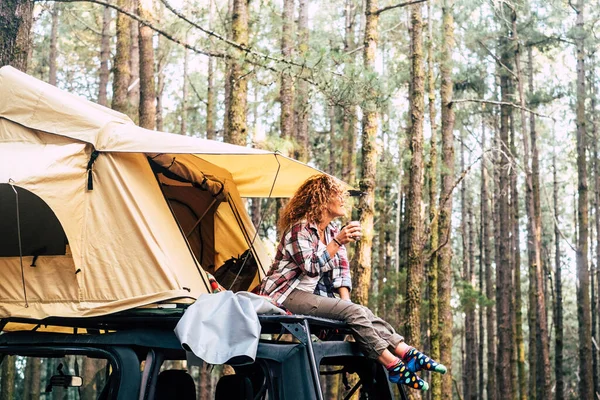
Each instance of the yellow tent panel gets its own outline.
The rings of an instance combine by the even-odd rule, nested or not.
[[[159,302],[190,302],[209,290],[207,271],[217,274],[224,264],[251,248],[256,262],[246,283],[246,289],[258,283],[268,267],[270,261],[246,211],[241,197],[289,197],[302,181],[319,170],[276,153],[196,138],[146,130],[138,127],[126,116],[67,93],[9,67],[0,69],[0,254],[0,318],[13,317],[29,318],[98,316]]]

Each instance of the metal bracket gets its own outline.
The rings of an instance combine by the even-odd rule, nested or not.
[[[284,328],[304,345],[308,346],[310,339],[302,323],[286,323],[282,322],[281,324]]]

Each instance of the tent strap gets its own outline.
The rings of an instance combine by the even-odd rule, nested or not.
[[[212,201],[208,207],[207,207],[203,213],[198,219],[194,225],[189,231],[186,235],[186,238],[189,238],[190,236],[197,227],[204,217],[217,201],[216,197],[213,197]]]
[[[96,150],[93,150],[87,165],[87,174],[88,172],[87,181],[87,190],[89,191],[93,190],[93,183],[92,168],[100,152]]]
[[[18,192],[14,186],[14,182],[10,177],[8,182],[15,194],[16,208],[17,232],[18,238],[19,252],[20,266],[21,270],[23,291],[25,303],[25,308],[29,307],[27,298],[26,285],[24,274],[23,262],[22,247],[21,230],[19,204],[19,199]]]

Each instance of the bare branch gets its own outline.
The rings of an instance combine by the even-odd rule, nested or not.
[[[511,102],[506,102],[490,100],[480,99],[475,99],[470,98],[466,99],[458,99],[451,101],[452,104],[468,102],[472,102],[502,106],[510,106],[518,109],[522,109],[528,112],[541,117],[546,118],[552,118],[550,116],[538,113],[530,109]]]
[[[188,81],[194,92],[195,93],[198,100],[206,105],[207,103],[207,101],[201,97],[197,89],[193,83],[191,79],[190,80],[188,75]]]
[[[440,212],[443,208],[446,203],[452,195],[456,187],[460,184],[470,171],[474,165],[482,159],[484,154],[492,150],[486,150],[478,157],[464,170],[462,172],[460,176],[456,181],[445,197],[440,201],[438,209],[436,213],[428,225],[428,228],[432,226],[439,217]],[[426,260],[429,260],[437,254],[448,243],[450,235],[450,225],[444,236],[445,238],[444,242],[442,243],[425,257]],[[425,246],[423,243],[423,247]]]
[[[369,15],[379,15],[384,12],[393,9],[407,6],[424,2],[429,1],[427,0],[412,0],[414,1],[410,1],[397,4],[390,6],[384,7],[372,13],[367,12],[366,14]]]
[[[257,51],[251,48],[226,38],[216,32],[209,30],[194,22],[178,11],[166,0],[160,0],[165,6],[169,10],[178,17],[194,27],[200,30],[208,35],[226,43],[231,46],[246,53],[271,61],[290,65],[301,68],[307,67],[305,65],[286,59],[271,56]],[[327,71],[327,72],[340,76],[342,75],[334,71]],[[427,0],[419,0],[423,2]]]
[[[463,400],[460,392],[458,386],[458,384],[455,378],[452,378],[452,379],[456,393],[459,399],[459,400]]]
[[[568,3],[571,8],[572,8],[578,15],[580,11],[575,6],[572,2],[573,1],[569,0]]]
[[[560,228],[560,224],[554,213],[551,213],[552,215],[554,225],[557,230],[559,234],[566,244],[570,247],[572,251],[576,253],[577,251],[576,246],[574,246],[571,242],[564,234]],[[547,189],[545,185],[541,185],[541,188],[545,199],[547,204],[551,204],[550,199],[550,197],[547,191]]]
[[[143,19],[137,15],[121,8],[113,4],[99,0],[53,0],[56,2],[72,3],[79,2],[85,2],[98,4],[107,7],[109,7],[137,21],[145,26],[147,26],[164,37],[196,53],[208,56],[223,58],[227,55],[220,53],[216,53],[200,49],[190,45],[178,39],[159,28],[155,26],[150,22]]]
[[[518,79],[517,75],[507,66],[501,62],[501,60],[486,46],[482,41],[478,39],[477,41],[484,49],[487,53],[493,57],[495,61],[499,64],[505,69],[516,79]]]
[[[159,28],[155,26],[150,22],[143,19],[137,15],[127,11],[113,4],[100,0],[52,0],[58,2],[70,3],[83,2],[93,3],[112,8],[113,9],[135,20],[144,25],[149,27],[154,31],[171,41],[180,45],[196,53],[211,57],[223,58],[226,59],[231,57],[227,54],[208,51],[198,48],[178,39]],[[248,62],[276,73],[282,72],[271,66],[252,60],[248,60]],[[299,75],[298,78],[320,88],[320,86],[317,82],[307,77]],[[260,55],[260,53],[250,53],[248,54]],[[339,73],[331,72],[331,73],[342,76]],[[272,61],[276,61],[278,60],[271,57]],[[285,60],[281,60],[281,62],[285,62]]]

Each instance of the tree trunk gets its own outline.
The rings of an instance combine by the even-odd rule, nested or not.
[[[135,114],[135,110],[139,107],[140,99],[140,49],[139,45],[140,39],[140,26],[137,21],[131,20],[130,25],[130,41],[131,45],[130,47],[129,66],[130,74],[128,86],[128,91],[127,95],[130,109],[132,114],[137,117],[139,112]],[[164,10],[164,5],[159,2],[159,7]],[[159,36],[159,44],[162,40],[164,44],[164,38]],[[159,15],[163,15],[163,13],[159,11]],[[141,0],[132,0],[136,2]],[[133,7],[134,11],[137,7]]]
[[[223,138],[224,142],[231,143],[230,132],[229,134],[230,126],[230,114],[232,91],[232,80],[231,76],[233,63],[231,58],[227,58],[223,66],[224,70],[223,75],[225,76],[224,89],[224,95],[225,101],[224,108],[223,131]],[[233,28],[234,6],[234,0],[227,0],[227,16],[226,20],[229,22],[229,28],[227,31],[228,39],[233,39]],[[243,12],[246,17],[248,12]],[[239,53],[234,56],[239,56],[242,54]]]
[[[355,182],[356,178],[356,157],[357,127],[357,106],[349,106],[342,109],[343,114],[342,119],[342,133],[344,138],[342,160],[342,171],[341,175],[343,180],[346,182]]]
[[[477,393],[478,399],[484,399],[484,387],[485,383],[484,378],[484,361],[485,339],[484,306],[484,302],[480,301],[478,313],[479,321],[478,363],[478,389]],[[483,219],[483,202],[487,202],[487,199],[482,194],[480,200],[480,207],[479,214],[480,218],[479,233],[479,292],[482,297],[484,294],[484,267],[486,258],[485,253],[483,235],[484,224]],[[483,116],[481,121],[482,139],[482,153],[485,153],[485,121]],[[482,180],[485,173],[485,168],[483,164],[486,159],[482,157],[482,165],[481,174]]]
[[[441,136],[442,143],[441,166],[441,184],[439,214],[439,242],[445,244],[440,250],[438,255],[439,275],[439,317],[440,341],[440,360],[449,369],[442,379],[442,391],[441,398],[447,399],[452,397],[452,329],[453,325],[452,308],[450,303],[452,288],[452,249],[450,243],[450,238],[452,206],[452,191],[454,183],[454,139],[453,135],[454,123],[454,112],[452,108],[453,89],[452,72],[452,52],[454,48],[454,24],[452,12],[453,0],[444,0],[442,8],[442,47],[440,68],[441,82]]]
[[[421,287],[423,271],[421,228],[422,221],[421,210],[421,203],[423,180],[423,132],[424,110],[424,92],[423,42],[422,33],[423,26],[422,17],[422,4],[411,5],[411,26],[412,67],[411,69],[412,83],[410,115],[411,121],[409,136],[409,149],[411,154],[407,211],[408,219],[408,255],[407,272],[406,327],[405,335],[409,344],[419,348],[421,340],[420,323],[421,293]]]
[[[591,282],[590,288],[591,294],[591,322],[592,326],[591,333],[593,339],[598,343],[596,339],[597,310],[596,306],[595,289],[595,272],[592,268],[590,280]],[[593,390],[594,394],[600,394],[598,386],[598,363],[597,356],[598,352],[595,346],[592,343],[592,362]]]
[[[49,61],[49,70],[48,83],[52,85],[56,86],[57,82],[57,48],[58,28],[61,3],[55,3],[52,8],[51,14],[52,18],[51,23],[50,44]]]
[[[430,250],[435,251],[439,245],[438,220],[437,216],[438,210],[436,202],[438,196],[437,191],[438,158],[437,145],[437,128],[435,102],[435,85],[433,55],[433,21],[430,1],[427,5],[428,15],[427,54],[427,71],[429,118],[431,133],[428,171],[429,189],[429,214]],[[439,360],[440,354],[440,339],[438,322],[439,318],[438,275],[438,258],[434,255],[428,260],[427,281],[429,297],[429,327],[430,347],[429,354],[434,360]],[[431,380],[432,398],[440,399],[441,394],[441,374],[431,374]]]
[[[466,196],[466,182],[463,180],[460,187],[460,226],[458,230],[461,240],[461,266],[462,294],[463,298],[466,294],[466,290],[468,270],[468,263],[467,250],[468,246],[467,223]],[[462,389],[464,399],[470,399],[470,388],[468,380],[472,378],[467,375],[464,348],[465,348],[464,337],[468,328],[468,322],[466,312],[467,305],[465,301],[462,302],[463,308],[462,313],[464,316],[464,328],[461,335],[462,377]],[[465,166],[465,132],[461,130],[460,147],[460,170],[464,172]]]
[[[494,260],[496,266],[502,265],[502,255],[500,251],[501,236],[500,209],[500,195],[501,191],[500,182],[500,171],[501,157],[498,151],[501,148],[500,143],[500,114],[494,115],[494,143],[493,147],[496,151],[494,160],[493,177],[493,184],[494,192],[492,198],[493,220],[494,224],[493,228],[494,242]],[[497,305],[500,279],[499,272],[500,267],[496,267],[496,274],[495,279],[496,285],[494,294],[496,303],[495,315],[496,319],[496,330],[494,336],[495,369],[491,371],[488,371],[488,375],[494,375],[495,385],[495,392],[494,396],[497,398],[502,398],[501,388],[499,386],[499,379],[497,373],[501,349],[498,348],[498,339],[497,334],[499,327],[499,309]]]
[[[357,138],[357,117],[357,107],[353,105],[346,105],[342,110],[343,114],[342,121],[342,134],[345,139],[343,145],[341,178],[346,182],[354,183],[356,178],[355,173],[356,144]],[[347,53],[355,49],[355,15],[354,11],[357,7],[354,6],[354,0],[345,0],[344,15],[345,19],[344,52]],[[353,68],[354,57],[350,63],[345,67],[349,69]]]
[[[353,286],[352,297],[354,302],[364,305],[368,305],[368,295],[371,279],[371,268],[373,232],[373,223],[377,157],[376,139],[378,124],[378,112],[376,102],[377,93],[367,93],[366,103],[363,110],[362,133],[362,158],[360,190],[366,194],[360,197],[358,206],[361,226],[363,231],[363,237],[356,247],[352,262],[352,282]],[[366,0],[366,10],[365,15],[366,21],[363,52],[364,66],[367,71],[374,71],[378,33],[378,15],[374,12],[378,9],[377,0]]]
[[[528,314],[529,336],[529,358],[530,362],[529,375],[529,400],[535,400],[537,396],[536,383],[537,369],[535,366],[538,359],[536,350],[537,332],[537,309],[536,305],[537,301],[536,296],[537,292],[536,263],[536,246],[530,207],[532,201],[533,187],[528,185],[532,182],[528,167],[529,152],[525,148],[524,162],[526,170],[526,208],[528,216],[527,230],[528,234],[527,246],[528,250],[528,270],[529,282],[528,301],[529,305]],[[530,73],[529,75],[530,93],[533,93],[532,82],[532,60],[530,57],[529,62]],[[534,135],[535,130],[533,113],[530,116],[530,134]],[[524,100],[522,92],[522,83],[519,81],[520,101]],[[523,132],[523,144],[527,147],[527,136]],[[521,81],[520,66],[520,62],[515,58],[519,72],[520,79]],[[521,119],[524,119],[522,111]]]
[[[214,140],[216,135],[215,128],[215,92],[214,83],[215,61],[213,57],[209,57],[208,61],[207,84],[206,120],[206,139]],[[215,8],[215,0],[209,0],[209,28],[211,31],[214,18]]]
[[[596,231],[596,266],[591,271],[591,305],[592,327],[591,331],[592,339],[596,341],[596,344],[600,343],[597,333],[598,311],[598,296],[600,293],[595,289],[594,281],[598,279],[597,272],[600,268],[598,261],[600,261],[600,183],[598,153],[598,147],[597,143],[598,139],[597,119],[596,112],[597,92],[595,78],[595,65],[594,54],[590,54],[590,60],[591,70],[589,75],[591,91],[591,112],[592,134],[593,139],[591,151],[593,152],[593,162],[592,166],[594,187],[594,219]],[[596,396],[600,396],[600,390],[598,358],[598,350],[597,345],[592,344],[593,384],[593,391]]]
[[[487,158],[485,151],[486,142],[484,129],[482,129],[482,150],[483,152],[481,164],[481,198],[482,250],[481,254],[485,264],[485,293],[488,303],[486,306],[486,334],[487,362],[487,380],[486,391],[488,400],[496,400],[495,369],[496,351],[494,330],[494,306],[492,300],[494,296],[492,261],[492,245],[490,239],[491,235],[490,218],[491,220],[488,195],[488,181]]]
[[[499,195],[498,200],[499,244],[499,266],[497,270],[497,291],[496,296],[497,312],[498,362],[496,366],[498,381],[498,387],[502,394],[502,398],[513,399],[513,389],[511,359],[514,350],[515,344],[511,314],[511,299],[512,275],[510,259],[511,247],[510,203],[509,199],[510,187],[510,170],[509,123],[511,108],[505,104],[501,106],[499,143],[501,151],[499,158]],[[501,97],[502,102],[509,103],[512,97],[509,88],[510,78],[504,66],[499,65],[498,70],[500,75]],[[500,40],[500,62],[505,66],[512,65],[508,40],[504,35]]]
[[[214,65],[215,61],[213,57],[209,57],[208,66],[207,88],[206,117],[206,138],[212,140],[216,139],[215,120],[215,98],[214,75]]]
[[[376,267],[377,285],[377,294],[376,315],[383,316],[385,315],[384,281],[386,265],[386,235],[387,221],[389,221],[389,217],[387,214],[387,200],[389,196],[389,185],[385,182],[380,182],[379,187],[382,188],[380,193],[379,210],[377,240],[378,238],[378,258]]]
[[[329,122],[330,127],[329,132],[329,160],[327,170],[330,175],[335,175],[336,163],[336,152],[335,150],[337,146],[336,137],[336,106],[332,104],[328,106]]]
[[[284,71],[280,75],[280,94],[279,92],[281,110],[280,119],[280,136],[289,142],[294,136],[294,90],[293,79],[289,72]],[[294,14],[294,0],[283,0],[282,25],[281,50],[283,58],[288,59],[292,59],[293,48],[294,22],[293,24]],[[294,156],[298,153],[294,150]]]
[[[309,114],[310,110],[309,99],[309,91],[308,82],[299,78],[297,81],[297,91],[295,111],[295,150],[294,157],[299,160],[304,162],[308,162],[309,154]],[[305,58],[309,47],[308,6],[308,0],[299,0],[297,47],[300,57]],[[292,0],[285,1],[293,3]]]
[[[156,129],[159,131],[163,131],[163,126],[164,122],[163,115],[163,97],[165,85],[165,80],[164,75],[162,72],[165,64],[168,57],[166,54],[162,55],[159,51],[158,55],[159,54],[156,66],[157,73],[156,96]],[[159,35],[157,41],[158,39],[158,44],[157,49],[162,49],[165,39]]]
[[[16,369],[15,365],[16,357],[14,356],[6,356],[3,361],[1,365],[1,377],[2,389],[0,392],[0,400],[13,400],[15,396],[14,390],[15,388],[15,379]]]
[[[228,127],[225,141],[232,144],[245,145],[247,140],[247,78],[243,60],[244,55],[239,51],[235,50],[230,62],[229,75],[230,94],[227,121]],[[248,21],[249,17],[248,4],[248,0],[233,0],[232,23],[232,40],[237,43],[243,46],[248,46]]]
[[[535,127],[535,114],[530,113],[530,125],[532,168],[529,168],[529,145],[528,138],[523,128],[524,161],[526,177],[526,189],[528,193],[526,197],[527,205],[529,238],[528,242],[531,247],[529,261],[530,265],[529,269],[535,273],[530,279],[530,286],[533,279],[535,294],[535,318],[536,350],[537,360],[536,399],[549,399],[551,395],[551,376],[546,301],[546,296],[544,290],[544,274],[542,273],[541,214],[539,174],[539,157],[537,147],[537,133]],[[522,126],[526,126],[525,105],[525,99],[523,85],[523,77],[520,60],[520,51],[517,51],[515,59],[519,80],[518,84],[521,109]],[[533,94],[533,74],[532,69],[533,59],[530,47],[528,52],[529,66],[529,91]],[[516,38],[516,17],[512,27]],[[534,386],[531,380],[529,386]]]
[[[467,296],[467,290],[471,289],[470,259],[469,254],[471,237],[470,236],[471,225],[470,216],[470,212],[471,208],[468,204],[467,193],[467,183],[464,179],[461,183],[461,223],[460,230],[462,246],[462,266],[463,296]],[[474,374],[473,365],[473,360],[470,356],[474,331],[473,316],[472,309],[473,305],[470,298],[466,298],[463,302],[464,310],[464,324],[465,348],[467,353],[463,352],[464,360],[469,360],[463,363],[463,393],[464,399],[471,400],[475,394],[473,382]],[[460,165],[461,171],[465,171],[465,132],[463,131],[461,142],[461,158]]]
[[[593,381],[592,377],[590,303],[589,291],[588,254],[588,193],[586,151],[586,127],[585,104],[586,91],[585,87],[584,46],[584,0],[578,0],[577,5],[577,16],[576,20],[577,30],[576,44],[577,60],[577,95],[576,100],[577,152],[578,187],[578,202],[577,206],[578,236],[576,257],[577,273],[577,303],[579,355],[580,361],[579,370],[580,377],[579,390],[581,399],[593,399]]]
[[[113,64],[114,68],[113,81],[113,96],[111,106],[114,110],[124,113],[128,113],[128,108],[127,92],[130,76],[130,68],[129,63],[131,42],[130,41],[130,18],[121,13],[117,13],[116,30],[116,51]],[[132,10],[131,0],[117,0],[117,6],[128,11]]]
[[[469,335],[466,335],[467,353],[468,359],[470,364],[468,368],[470,372],[472,381],[470,385],[471,387],[471,400],[478,400],[478,387],[477,372],[478,348],[476,324],[476,315],[477,301],[474,299],[469,310],[469,325],[471,325]],[[475,242],[476,238],[475,227],[474,202],[472,196],[468,195],[468,202],[469,237],[469,274],[468,279],[474,293],[476,289],[475,278],[475,251],[476,247]]]
[[[186,49],[184,49],[184,58],[183,73],[182,92],[181,111],[180,132],[181,135],[187,135],[187,119],[188,97],[188,90],[189,58],[189,51]],[[187,43],[187,36],[186,41]]]
[[[209,367],[204,363],[199,366],[199,381],[197,390],[198,400],[207,400],[211,399],[210,393],[211,391],[211,376]]]
[[[41,361],[39,358],[29,357],[27,360],[24,373],[23,392],[23,399],[27,400],[40,399]]]
[[[517,168],[511,168],[511,185],[512,229],[513,266],[514,302],[514,317],[516,350],[513,354],[514,363],[516,363],[516,368],[512,369],[513,373],[518,373],[513,379],[513,388],[518,389],[519,399],[523,400],[527,399],[526,386],[524,338],[523,337],[522,308],[521,265],[521,259],[520,255],[521,251],[519,238],[520,228],[519,196],[517,184]],[[514,116],[511,116],[511,136],[510,140],[511,144],[511,159],[512,165],[517,165],[517,154],[514,124]],[[515,390],[515,396],[517,395]]]
[[[96,378],[99,374],[103,376],[105,372],[104,368],[109,368],[105,360],[89,358],[90,357],[84,357],[82,364],[82,371],[81,375],[83,376],[84,380],[81,390],[81,399],[96,399],[98,395],[98,381]]]
[[[99,105],[108,106],[107,92],[107,88],[109,80],[109,76],[110,72],[109,68],[110,46],[110,27],[112,16],[111,8],[104,6],[102,22],[101,43],[100,62],[98,101]],[[61,3],[55,3],[56,7]]]
[[[156,109],[155,105],[156,97],[154,63],[153,32],[151,28],[140,24],[139,29],[140,65],[140,92],[139,115],[139,125],[144,128],[154,130],[156,122]],[[138,14],[142,19],[151,21],[153,17],[152,0],[138,0]]]
[[[554,231],[555,249],[555,288],[556,292],[555,299],[554,321],[555,331],[555,374],[556,380],[555,399],[560,400],[564,399],[564,380],[563,357],[563,317],[561,259],[559,219],[558,186],[556,158],[556,150],[554,150],[552,159],[553,165],[553,203],[555,223]]]
[[[33,1],[25,0],[4,0],[0,5],[0,66],[10,65],[24,72],[27,72],[28,58],[31,46],[31,34],[33,5]]]

